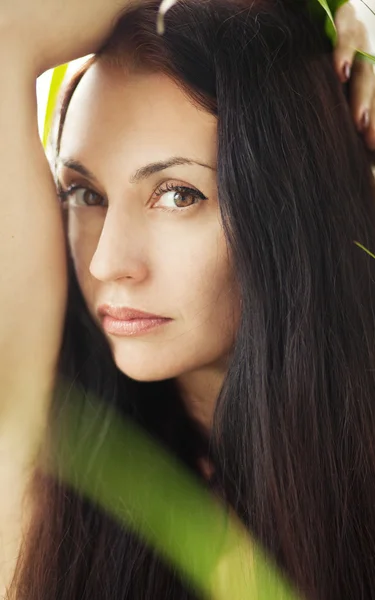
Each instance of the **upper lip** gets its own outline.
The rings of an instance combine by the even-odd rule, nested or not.
[[[153,314],[131,308],[125,307],[113,306],[105,304],[98,307],[98,313],[100,317],[107,315],[115,319],[123,321],[128,321],[142,319],[152,319],[159,318],[157,319],[166,318],[159,315]]]

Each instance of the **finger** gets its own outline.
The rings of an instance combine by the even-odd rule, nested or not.
[[[358,130],[364,134],[367,130],[373,117],[373,109],[375,90],[375,78],[373,69],[371,63],[363,59],[357,58],[353,66],[350,93],[350,102],[353,118]]]
[[[335,16],[335,22],[337,33],[337,40],[333,55],[335,68],[342,82],[346,82],[350,77],[355,55],[355,48],[359,45],[363,47],[364,37],[366,40],[366,32],[361,24],[357,19],[355,11],[351,3],[346,3],[337,10]]]
[[[369,124],[367,128],[364,132],[364,139],[367,146],[371,150],[375,151],[375,92],[374,92],[369,113]]]

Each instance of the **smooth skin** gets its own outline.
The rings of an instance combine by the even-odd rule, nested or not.
[[[209,430],[216,398],[227,369],[227,359],[234,341],[240,310],[231,263],[220,216],[216,180],[216,117],[196,108],[171,78],[159,74],[127,73],[100,60],[83,77],[70,103],[64,127],[57,173],[63,191],[75,186],[66,203],[69,216],[68,235],[79,283],[90,311],[100,327],[99,307],[104,304],[135,309],[171,319],[146,334],[126,336],[113,333],[106,333],[117,367],[133,379],[147,381],[177,378],[188,399],[188,408],[193,403],[200,422]],[[81,163],[94,177],[84,177],[73,168],[63,165]],[[154,163],[164,163],[143,178],[134,175]],[[176,158],[187,163],[164,168],[164,164]]]
[[[38,136],[35,78],[47,68],[95,51],[107,36],[116,17],[130,3],[125,0],[27,0],[0,0],[0,71],[2,75],[2,88],[0,98],[0,166],[2,178],[0,213],[0,261],[2,287],[0,298],[0,313],[3,317],[0,324],[0,379],[2,387],[0,406],[0,489],[8,491],[0,498],[0,593],[10,581],[22,538],[26,532],[32,513],[33,500],[28,494],[27,485],[45,429],[51,390],[61,337],[67,285],[63,230],[54,182]],[[358,108],[357,120],[365,106],[370,110],[371,118],[365,134],[369,144],[375,136],[375,83],[368,67],[368,77],[362,67],[352,70],[357,78],[354,106]],[[345,40],[346,46],[339,43],[336,56],[338,73],[342,76],[343,65],[351,56],[351,47],[367,47],[363,32],[352,28],[352,16],[344,6],[340,16],[340,37]],[[210,234],[223,266],[227,266],[218,219],[212,180],[198,170],[194,176],[212,204],[201,209],[208,211]],[[106,251],[112,261],[108,239],[104,242],[91,265],[92,275],[101,287],[112,269],[127,269],[139,261],[139,256],[130,258],[126,249],[126,265],[105,264]],[[111,193],[113,211],[120,211],[121,183],[110,176],[119,165],[106,163],[105,171],[99,173],[99,165],[91,165],[107,194]],[[183,333],[182,338],[193,340],[194,333],[186,331],[183,314],[170,327],[172,334]],[[166,309],[172,318],[180,313],[174,303],[183,291],[180,287]],[[157,312],[165,308],[151,306],[143,294],[135,307]],[[200,361],[219,365],[218,356],[200,356]],[[114,349],[119,364],[125,358],[120,342]],[[217,341],[224,357],[230,335]],[[139,213],[139,226],[151,228],[151,216],[142,220]],[[228,268],[222,268],[220,286],[227,284]],[[188,219],[200,219],[198,211],[181,224],[187,236]],[[206,285],[207,301],[211,302],[218,290],[209,291]],[[169,176],[190,181],[191,177],[172,172]],[[171,237],[170,225],[160,219],[157,226],[167,229]],[[213,160],[207,145],[205,160]],[[130,296],[115,299],[128,302]],[[161,256],[168,248],[159,248]],[[141,194],[139,187],[136,193],[139,201]],[[126,364],[127,369],[140,367]],[[206,183],[198,181],[207,177]]]

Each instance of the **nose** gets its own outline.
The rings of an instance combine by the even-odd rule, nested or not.
[[[142,225],[119,211],[108,209],[99,240],[94,254],[90,264],[90,272],[93,277],[103,282],[108,282],[123,279],[134,280],[134,282],[140,282],[147,278],[148,272],[147,260],[145,254],[146,250],[145,235],[142,231]]]

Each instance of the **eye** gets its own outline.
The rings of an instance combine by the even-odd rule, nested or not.
[[[168,210],[176,210],[189,208],[203,200],[207,200],[207,197],[201,192],[195,188],[187,186],[176,185],[167,183],[157,189],[155,193],[157,200],[153,205],[154,208],[160,208]]]
[[[69,206],[74,206],[78,207],[87,206],[85,207],[94,206],[105,206],[105,202],[102,196],[90,189],[82,186],[74,185],[70,186],[67,190],[63,190],[59,184],[58,186],[58,196],[62,203],[68,203]]]

